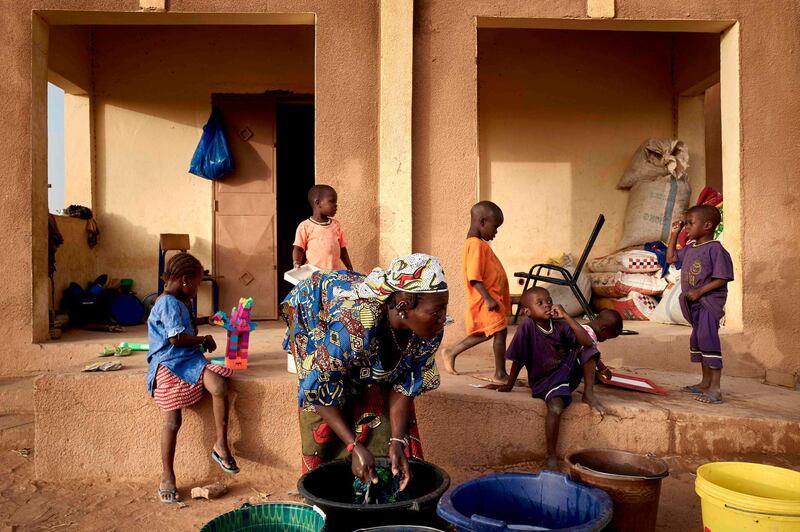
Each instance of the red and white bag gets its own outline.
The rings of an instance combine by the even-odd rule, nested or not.
[[[658,305],[656,298],[635,292],[632,292],[625,297],[621,298],[594,298],[593,303],[598,310],[609,309],[615,310],[620,313],[624,320],[645,321],[649,321],[651,315]]]
[[[654,273],[661,270],[656,254],[640,248],[633,248],[631,249],[623,250],[607,256],[592,259],[588,262],[588,266],[591,272],[610,272],[614,273],[618,272],[637,273]]]
[[[667,288],[668,282],[654,274],[629,273],[619,272],[614,273],[606,272],[599,273],[589,273],[588,275],[592,288],[593,294],[600,297],[609,297],[618,298],[623,297],[632,292],[636,292],[647,295],[659,295]]]

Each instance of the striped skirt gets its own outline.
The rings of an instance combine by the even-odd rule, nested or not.
[[[154,399],[159,408],[165,411],[177,410],[194,404],[200,401],[204,390],[202,373],[196,384],[190,384],[182,380],[163,365],[158,365],[155,381]],[[208,364],[205,368],[227,378],[233,375],[233,370],[222,365]]]

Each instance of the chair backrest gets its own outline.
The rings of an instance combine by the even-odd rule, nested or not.
[[[600,231],[604,225],[605,219],[603,214],[600,214],[597,219],[596,223],[588,240],[581,256],[575,268],[573,279],[577,280],[598,236]]]
[[[188,234],[180,234],[164,233],[159,236],[160,250],[163,251],[188,251],[190,248],[190,239]]]

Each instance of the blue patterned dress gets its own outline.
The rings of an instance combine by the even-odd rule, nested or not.
[[[308,470],[341,452],[343,445],[316,413],[313,406],[338,406],[353,420],[359,440],[370,448],[378,449],[384,456],[388,447],[389,429],[388,414],[381,403],[389,389],[414,397],[438,387],[440,382],[434,356],[441,342],[442,335],[429,340],[414,336],[395,367],[384,367],[381,360],[379,339],[385,323],[386,306],[377,299],[349,299],[340,295],[344,291],[351,291],[354,285],[363,281],[364,275],[346,271],[321,271],[296,286],[281,304],[281,314],[288,327],[283,347],[295,358],[298,381],[298,405],[301,411],[300,418],[304,460],[303,470]],[[415,438],[416,431],[412,425],[408,436]],[[336,449],[331,451],[328,444],[335,444]]]

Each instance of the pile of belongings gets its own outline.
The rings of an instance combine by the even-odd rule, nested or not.
[[[622,189],[630,189],[623,234],[616,252],[607,256],[593,259],[588,262],[593,305],[599,310],[613,309],[619,312],[625,320],[643,320],[688,325],[680,309],[680,263],[671,266],[666,263],[666,247],[672,222],[680,220],[688,208],[691,192],[687,175],[689,159],[688,149],[682,141],[669,139],[649,139],[638,148],[618,185]],[[722,195],[707,186],[700,194],[697,204],[709,204],[722,209]],[[686,234],[679,235],[678,250],[687,245]],[[715,238],[722,232],[721,225]]]

